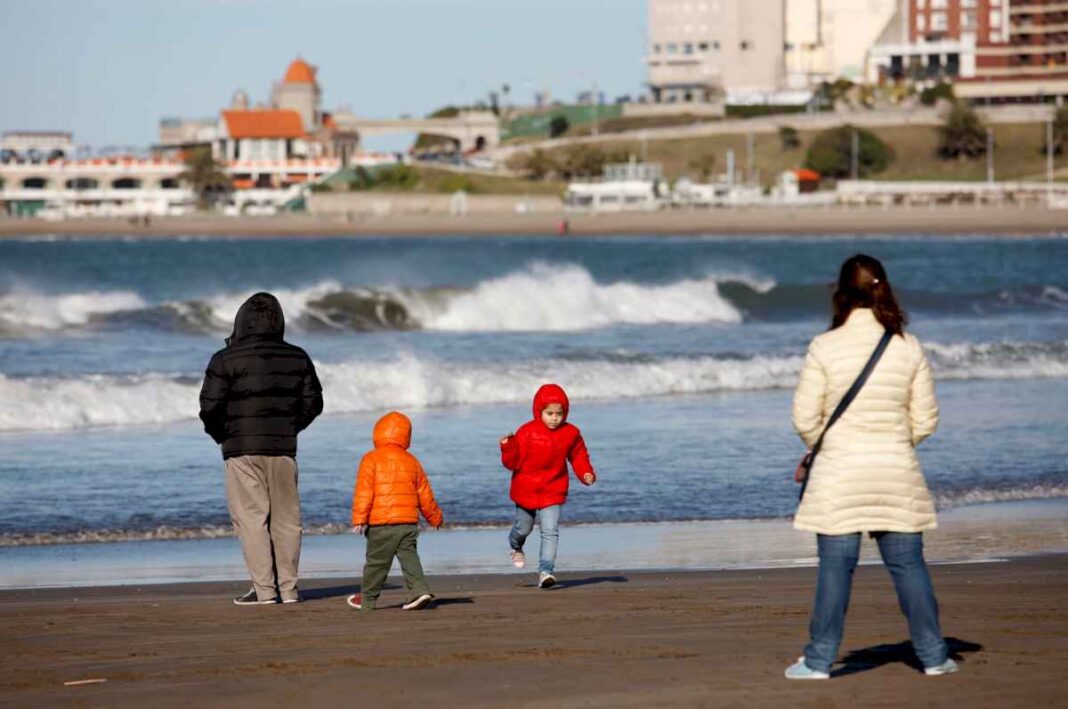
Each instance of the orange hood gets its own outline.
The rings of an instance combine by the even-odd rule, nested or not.
[[[395,445],[407,450],[410,446],[412,425],[410,419],[403,414],[395,411],[385,414],[375,425],[373,432],[373,442],[376,449],[388,445]]]

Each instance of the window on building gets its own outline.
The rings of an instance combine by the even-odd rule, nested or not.
[[[652,50],[654,54],[659,54],[661,50],[661,45],[659,44],[653,44],[652,46]]]
[[[668,43],[666,46],[666,50],[668,54],[676,54],[678,50],[677,44],[673,43]]]
[[[989,16],[989,23],[992,28],[1001,28],[1001,14],[1000,10],[991,10]]]
[[[930,29],[934,31],[943,31],[947,29],[948,25],[947,16],[943,13],[934,13],[931,17],[931,22]]]
[[[962,17],[962,27],[966,30],[973,30],[977,28],[977,15],[973,12],[965,12]]]
[[[710,45],[706,42],[702,42],[698,44],[698,49],[701,51],[708,51]]]
[[[921,33],[926,31],[926,16],[922,14],[916,16],[916,30]]]
[[[931,0],[930,4],[933,9],[945,9],[948,5],[948,0]]]
[[[694,45],[688,42],[683,45],[683,53],[687,55],[693,54],[694,49]]]
[[[964,8],[973,8],[977,6],[976,0],[961,0],[961,6]]]
[[[952,77],[957,77],[960,73],[960,55],[957,53],[950,53],[947,55],[946,68],[946,74]]]
[[[747,40],[744,40],[740,42],[740,47],[742,51],[750,49],[751,45],[751,42]]]
[[[926,6],[926,0],[916,0],[916,7],[919,11],[920,10],[924,9]]]
[[[720,48],[720,44],[718,40],[712,42],[712,46],[713,50],[719,50]]]

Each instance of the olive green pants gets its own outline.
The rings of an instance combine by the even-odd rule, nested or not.
[[[413,524],[371,526],[367,528],[366,537],[367,542],[365,563],[361,588],[363,609],[373,609],[391,568],[395,556],[399,561],[409,595],[409,601],[430,592],[417,551],[418,526]]]

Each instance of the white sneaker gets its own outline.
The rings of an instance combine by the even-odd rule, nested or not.
[[[798,658],[797,662],[789,667],[785,671],[785,678],[792,680],[826,680],[830,678],[829,673],[812,669],[808,667],[803,656]]]
[[[519,550],[511,550],[509,553],[510,560],[513,566],[517,568],[525,568],[525,555],[523,551]]]
[[[549,589],[557,583],[556,577],[552,573],[544,572],[539,573],[539,580],[538,587],[542,589]]]
[[[924,669],[925,675],[933,676],[943,675],[958,672],[959,667],[953,659],[947,658],[945,662],[940,665],[931,667],[927,667]]]
[[[424,608],[430,604],[434,597],[432,594],[426,593],[401,606],[403,610],[418,610]]]

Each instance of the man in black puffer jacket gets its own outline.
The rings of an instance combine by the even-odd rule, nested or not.
[[[297,580],[302,531],[296,460],[297,434],[308,426],[323,410],[322,390],[313,365],[305,351],[284,341],[284,319],[280,304],[272,294],[260,292],[249,298],[239,309],[226,347],[213,355],[207,368],[200,396],[200,415],[207,433],[222,446],[226,475],[227,500],[232,522],[240,541],[254,588],[233,601],[240,606],[275,602],[298,602]]]

